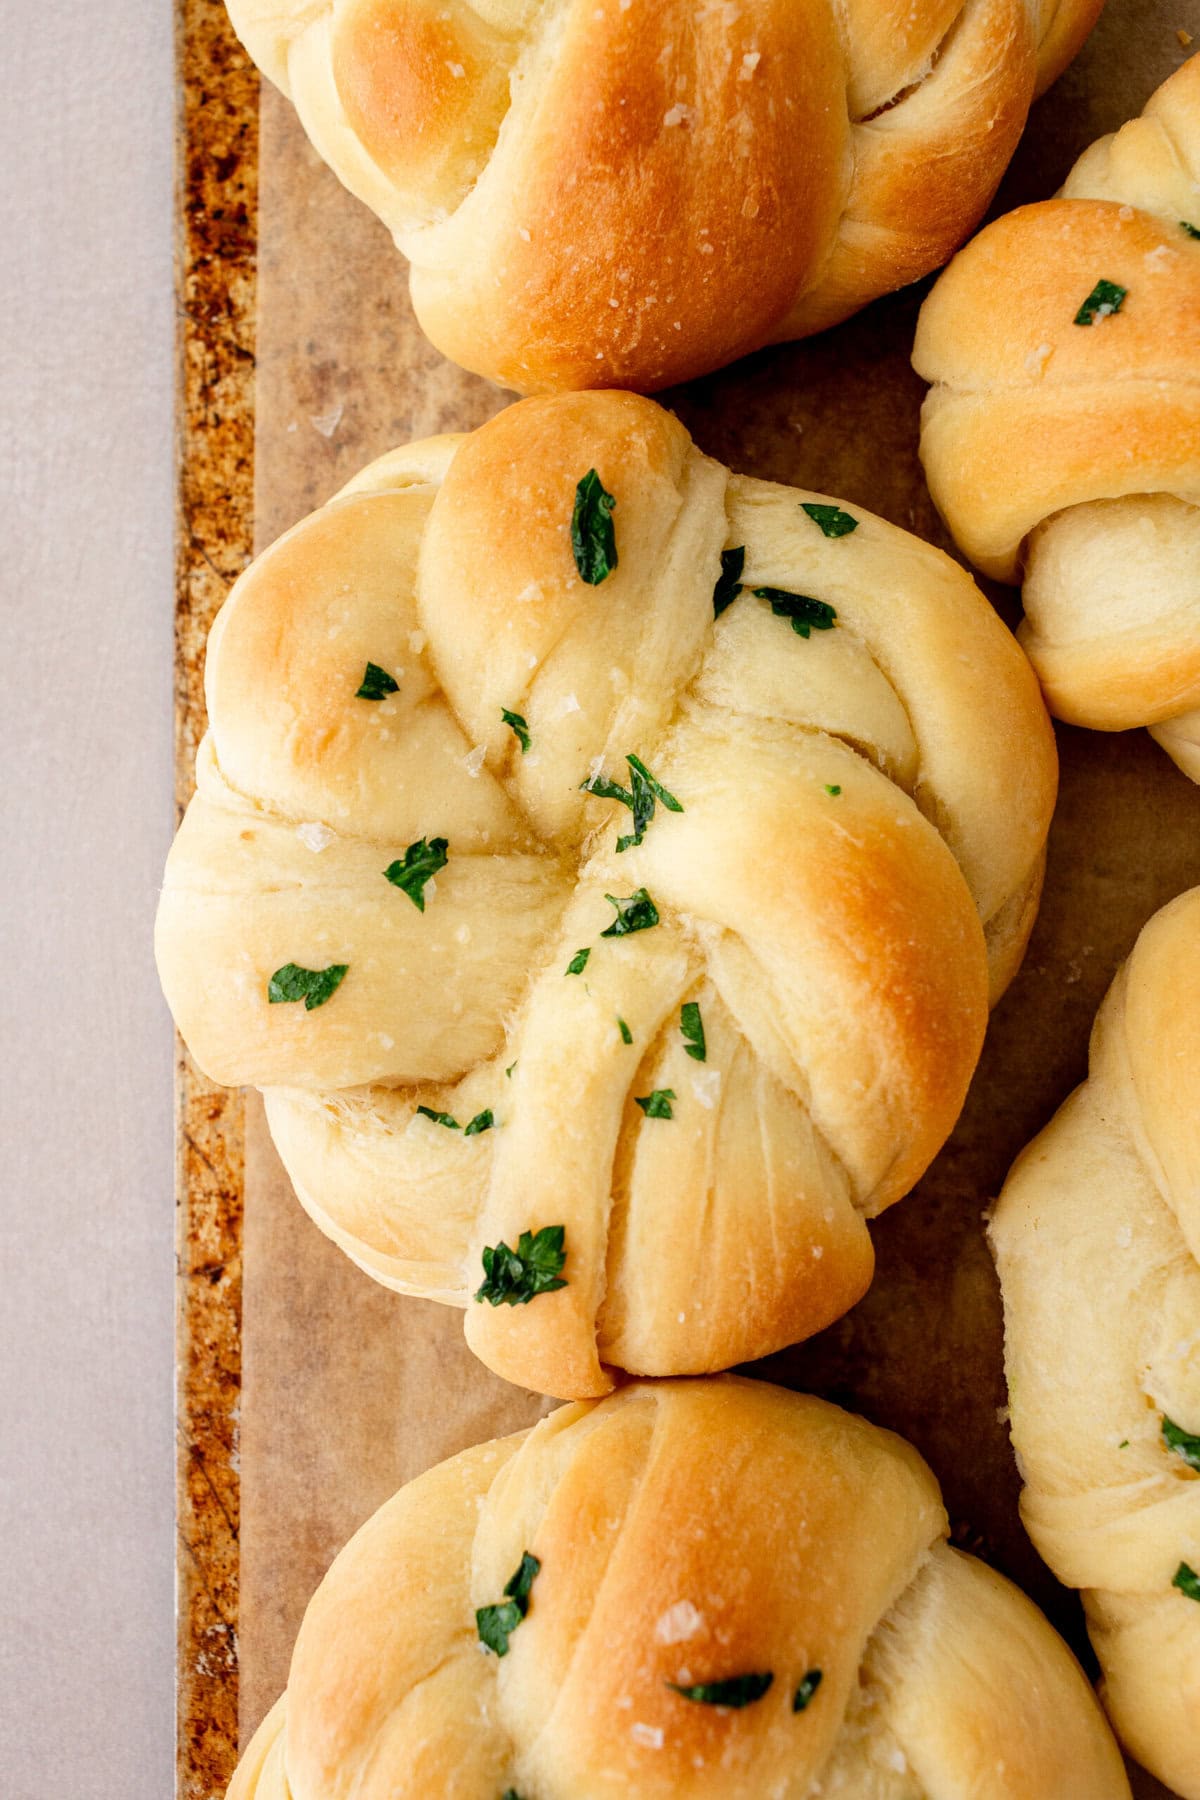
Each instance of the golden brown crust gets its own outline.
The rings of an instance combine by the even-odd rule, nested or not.
[[[1080,1671],[1038,1613],[1002,1579],[944,1547],[945,1520],[932,1474],[904,1442],[824,1403],[759,1384],[730,1379],[629,1386],[599,1405],[567,1407],[522,1436],[468,1452],[406,1487],[346,1546],[313,1599],[298,1638],[286,1697],[249,1750],[230,1800],[307,1800],[352,1793],[366,1800],[408,1800],[434,1793],[493,1800],[508,1788],[537,1800],[598,1800],[610,1794],[802,1800],[817,1793],[883,1800],[970,1793],[979,1800],[1128,1800],[1119,1757]],[[539,1561],[527,1610],[502,1659],[479,1650],[472,1611],[496,1601],[527,1550]],[[765,1694],[738,1710],[691,1701],[672,1688],[753,1674],[772,1676]],[[799,1711],[793,1697],[814,1669],[821,1679]]]
[[[1021,1511],[1034,1542],[1063,1581],[1082,1589],[1092,1637],[1105,1673],[1104,1699],[1118,1731],[1134,1754],[1185,1800],[1200,1797],[1200,1604],[1172,1585],[1181,1563],[1200,1570],[1200,1474],[1164,1439],[1163,1421],[1200,1434],[1200,1266],[1200,976],[1195,947],[1200,926],[1200,889],[1160,910],[1144,929],[1096,1019],[1088,1079],[1014,1165],[996,1212],[991,1232],[1004,1294],[1012,1431],[1025,1482]]]
[[[698,452],[679,423],[649,400],[597,393],[521,403],[472,436],[395,451],[263,555],[237,586],[212,633],[208,665],[210,724],[193,802],[171,853],[158,919],[162,982],[193,1054],[219,1078],[265,1086],[271,1129],[305,1206],[354,1259],[386,1284],[467,1305],[469,1340],[491,1366],[526,1385],[569,1396],[605,1391],[613,1368],[656,1374],[708,1371],[767,1353],[832,1322],[863,1292],[873,1264],[865,1222],[910,1189],[952,1128],[979,1051],[988,1005],[1015,970],[1032,922],[1056,780],[1052,736],[1028,665],[962,569],[918,540],[856,509],[854,531],[827,538],[794,490],[734,477]],[[521,1306],[471,1304],[487,1249],[552,1224],[565,1228],[567,1286]],[[577,483],[592,468],[614,499],[618,566],[595,588],[578,579],[568,539]],[[615,848],[629,814],[580,788],[595,771],[623,779],[633,752],[683,809],[659,805],[641,843]],[[268,979],[287,964],[349,972],[320,1008],[269,1002]],[[383,875],[419,839],[449,841],[421,911]],[[754,588],[819,598],[837,622],[802,638]],[[611,901],[646,888],[660,914],[654,928],[610,939]],[[713,590],[725,545],[745,549],[741,596],[714,619]],[[372,703],[354,692],[368,661],[390,672],[398,691]],[[700,1006],[708,1056],[692,1058],[680,1030],[683,1006]],[[637,1103],[670,1090],[669,1118]],[[527,722],[528,755],[502,714]]]
[[[380,214],[411,262],[415,310],[435,343],[461,363],[526,392],[602,386],[651,390],[695,376],[765,343],[817,330],[944,261],[984,211],[1020,134],[1032,96],[1071,56],[1096,18],[1102,0],[927,0],[835,6],[830,0],[764,0],[752,7],[695,7],[690,0],[451,0],[231,0],[231,17],[260,66],[293,97],[311,137],[345,183]]]
[[[913,361],[932,386],[923,408],[921,452],[933,496],[961,547],[982,570],[1004,581],[1025,577],[1026,620],[1021,636],[1055,714],[1103,730],[1166,723],[1164,740],[1186,767],[1200,707],[1200,588],[1194,572],[1200,500],[1200,240],[1187,230],[1200,176],[1200,58],[1192,58],[1157,92],[1143,115],[1081,157],[1060,198],[1022,208],[993,223],[957,256],[921,309]],[[1126,290],[1117,312],[1081,326],[1075,317],[1101,280]]]

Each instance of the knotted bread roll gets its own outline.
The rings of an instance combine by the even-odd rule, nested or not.
[[[945,1545],[947,1525],[934,1476],[906,1442],[820,1400],[732,1377],[625,1387],[604,1402],[565,1407],[525,1433],[468,1450],[406,1486],[350,1540],[311,1601],[295,1647],[287,1691],[248,1747],[228,1800],[441,1800],[599,1800],[603,1796],[761,1800],[1129,1800],[1120,1757],[1082,1672],[1041,1615],[1006,1579]]]
[[[1019,209],[991,225],[957,256],[921,309],[913,362],[933,385],[923,408],[921,452],[933,497],[961,548],[986,573],[1004,581],[1024,580],[1025,621],[1020,633],[1053,714],[1104,731],[1145,725],[1184,771],[1200,781],[1200,210],[1200,60],[1197,55],[1155,93],[1142,116],[1090,148],[1073,168],[1059,199]]]
[[[162,983],[188,1046],[213,1079],[264,1087],[275,1140],[306,1208],[358,1263],[389,1286],[466,1305],[468,1340],[490,1366],[529,1387],[571,1398],[606,1391],[609,1365],[651,1375],[704,1371],[762,1355],[825,1326],[860,1297],[873,1267],[866,1221],[908,1191],[952,1129],[978,1055],[989,1002],[1019,961],[1036,908],[1056,775],[1052,736],[1029,665],[968,577],[946,556],[863,511],[728,473],[650,400],[595,393],[520,403],[474,433],[392,452],[262,556],[238,582],[212,630],[206,671],[211,732],[199,753],[198,788],[168,862],[157,933]]]
[[[1135,1756],[1186,1800],[1200,1800],[1200,948],[1200,888],[1165,906],[1145,927],[1099,1012],[1092,1039],[1089,1077],[1014,1165],[994,1216],[992,1237],[1004,1295],[1012,1435],[1024,1478],[1023,1517],[1034,1543],[1062,1581],[1083,1591],[1091,1635],[1105,1673],[1103,1695],[1115,1727]]]
[[[981,217],[1022,131],[1032,97],[1070,61],[1100,11],[1101,0],[716,0],[282,0],[228,0],[232,21],[259,66],[294,102],[313,144],[345,184],[380,216],[411,264],[412,299],[423,329],[455,361],[524,392],[600,386],[652,390],[707,371],[762,345],[815,332],[942,263]]]

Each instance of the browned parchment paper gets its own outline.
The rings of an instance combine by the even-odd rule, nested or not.
[[[1018,1485],[1004,1422],[999,1298],[980,1219],[1016,1154],[1084,1073],[1088,1030],[1107,983],[1150,913],[1200,878],[1200,794],[1142,732],[1108,737],[1061,728],[1062,786],[1042,910],[1024,968],[996,1015],[960,1127],[918,1190],[874,1226],[879,1271],[868,1297],[823,1336],[757,1367],[769,1378],[824,1393],[911,1437],[939,1474],[958,1540],[1019,1580],[1085,1656],[1078,1601],[1057,1588],[1023,1536],[1016,1510]],[[398,1485],[461,1446],[532,1422],[550,1403],[500,1382],[466,1353],[457,1311],[394,1296],[371,1282],[320,1236],[291,1195],[254,1099],[247,1114],[240,1646],[242,1742],[285,1681],[291,1644],[309,1594],[346,1536]],[[419,335],[408,306],[403,266],[381,226],[342,190],[309,149],[288,105],[265,89],[262,112],[255,536],[261,548],[392,443],[480,424],[510,397],[446,363]],[[821,338],[763,353],[667,396],[704,450],[751,474],[820,489],[865,506],[949,548],[916,462],[917,417],[923,389],[907,362],[921,290],[907,291]],[[1135,112],[1184,55],[1177,29],[1200,31],[1198,0],[1114,0],[1079,61],[1036,110],[997,207],[1051,194],[1082,147]],[[995,595],[1012,621],[1012,594]],[[1146,1780],[1138,1800],[1163,1793]]]

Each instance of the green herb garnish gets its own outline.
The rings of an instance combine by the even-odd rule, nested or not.
[[[687,1700],[697,1703],[739,1709],[757,1701],[765,1695],[773,1683],[773,1673],[766,1672],[742,1675],[710,1683],[683,1685],[667,1681],[666,1686]]]
[[[824,792],[831,797],[836,797],[841,795],[842,789],[839,784],[825,784],[824,788]]]
[[[570,960],[565,971],[565,975],[577,975],[583,973],[591,954],[590,946],[577,950]]]
[[[494,1127],[494,1116],[491,1109],[485,1109],[473,1117],[464,1129],[455,1118],[448,1113],[432,1109],[424,1105],[419,1105],[416,1109],[417,1113],[427,1118],[436,1124],[450,1130],[458,1130],[463,1129],[465,1137],[480,1134]]]
[[[600,935],[605,938],[625,936],[655,926],[659,923],[659,912],[645,887],[640,887],[627,897],[618,897],[606,893],[605,898],[616,909],[617,917]]]
[[[831,605],[808,596],[793,594],[786,590],[768,586],[753,589],[755,596],[769,601],[774,615],[788,618],[794,631],[806,640],[813,629],[824,631],[833,628],[836,620],[836,611]]]
[[[1189,1434],[1164,1415],[1161,1427],[1162,1435],[1168,1448],[1177,1453],[1190,1468],[1200,1471],[1200,1435]]]
[[[623,1018],[618,1016],[617,1022],[619,1031],[624,1044],[628,1045],[632,1045],[633,1039],[629,1026]]]
[[[648,1096],[635,1097],[635,1102],[643,1111],[648,1118],[673,1119],[671,1102],[677,1097],[673,1089],[654,1089]]]
[[[428,840],[423,838],[409,845],[402,858],[392,862],[384,872],[385,878],[393,885],[407,894],[419,911],[425,912],[424,888],[426,883],[447,864],[448,839],[438,837]]]
[[[328,1001],[344,979],[349,965],[330,965],[322,970],[308,969],[294,963],[288,963],[276,970],[270,978],[267,991],[269,1004],[304,1001],[306,1011],[312,1011]]]
[[[611,514],[617,501],[605,489],[596,471],[593,467],[577,484],[571,523],[571,541],[575,563],[581,579],[589,585],[598,585],[617,568],[618,560]]]
[[[505,1072],[506,1078],[511,1079],[514,1070],[517,1066],[517,1060],[514,1060],[514,1062],[506,1067]]]
[[[1128,290],[1110,280],[1100,279],[1075,315],[1074,323],[1079,326],[1091,326],[1097,318],[1102,318],[1119,313]]]
[[[653,818],[657,800],[669,811],[681,813],[685,810],[679,800],[665,788],[636,755],[627,754],[626,759],[630,769],[630,786],[629,790],[600,773],[586,779],[580,785],[581,789],[599,798],[612,799],[629,808],[633,816],[634,831],[618,838],[616,848],[619,853],[642,842],[647,827]]]
[[[565,1226],[546,1226],[534,1233],[522,1231],[515,1252],[502,1241],[494,1247],[484,1247],[481,1255],[486,1279],[473,1296],[477,1302],[485,1301],[493,1306],[526,1304],[539,1295],[555,1291],[568,1285],[560,1273],[565,1263]]]
[[[826,538],[839,538],[848,535],[857,529],[860,521],[837,506],[826,503],[801,503],[802,509],[819,527]]]
[[[1182,230],[1191,238],[1196,239],[1200,239],[1200,228],[1186,220],[1180,220],[1179,223]]]
[[[433,1109],[425,1105],[418,1105],[416,1109],[418,1114],[427,1118],[434,1123],[447,1129],[456,1130],[461,1129],[459,1122],[449,1113]]]
[[[529,751],[531,738],[527,723],[524,717],[518,713],[502,708],[501,713],[502,720],[515,734],[519,742],[522,755]]]
[[[508,1653],[510,1636],[528,1613],[532,1584],[541,1567],[540,1560],[526,1550],[516,1572],[505,1586],[506,1601],[477,1609],[475,1617],[479,1641],[500,1658]]]
[[[719,617],[741,592],[741,577],[744,569],[746,552],[744,545],[721,551],[721,573],[714,587],[713,594],[714,617]]]
[[[368,660],[360,687],[356,692],[356,697],[371,701],[380,701],[389,695],[398,691],[399,684],[386,670]]]
[[[1185,1561],[1181,1561],[1172,1579],[1171,1585],[1191,1600],[1200,1602],[1200,1575]]]
[[[688,1056],[702,1063],[706,1061],[706,1041],[700,1008],[697,1002],[683,1003],[681,1010],[681,1032],[685,1042],[685,1051]]]
[[[631,835],[618,838],[616,848],[618,852],[641,843],[646,828],[653,818],[657,800],[669,811],[680,814],[685,810],[679,800],[665,788],[636,755],[628,754],[626,760],[630,768],[634,830]]]
[[[807,1671],[795,1691],[792,1709],[794,1714],[803,1712],[812,1701],[823,1679],[823,1671],[819,1668],[814,1668]]]

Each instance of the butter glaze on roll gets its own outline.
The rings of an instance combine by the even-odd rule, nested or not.
[[[231,19],[257,64],[293,101],[310,139],[344,183],[381,218],[410,262],[413,305],[432,342],[456,361],[523,392],[617,386],[649,391],[704,373],[762,345],[816,332],[943,262],[980,219],[1021,134],[1032,97],[1067,65],[1099,13],[1101,0],[730,0],[323,0],[230,0]]]
[[[989,1006],[1018,965],[1036,909],[1056,776],[1052,734],[1028,663],[967,575],[943,554],[857,507],[735,475],[700,453],[669,413],[633,395],[596,394],[521,402],[472,435],[393,451],[267,552],[240,578],[213,628],[206,671],[210,730],[198,757],[198,788],[168,862],[156,936],[162,981],[185,1041],[212,1078],[264,1088],[272,1132],[301,1199],[325,1232],[386,1285],[467,1306],[467,1337],[489,1366],[528,1387],[570,1398],[606,1391],[614,1368],[650,1375],[704,1372],[763,1355],[829,1324],[863,1293],[873,1269],[867,1221],[911,1189],[953,1126],[978,1056]],[[563,1285],[478,1301],[485,1253],[561,1226],[566,1264],[541,1271]],[[580,579],[570,540],[578,490],[591,476],[613,505],[617,566],[595,585]],[[631,806],[581,787],[594,778],[630,795],[634,757],[662,794],[638,838]],[[274,976],[321,983],[319,1003],[270,1000]],[[406,858],[426,859],[445,863],[401,889]],[[395,691],[360,697],[368,663]]]
[[[248,1747],[228,1800],[503,1800],[667,1800],[1129,1800],[1120,1756],[1082,1671],[1038,1611],[1003,1577],[946,1545],[947,1523],[933,1474],[904,1441],[822,1401],[729,1377],[626,1387],[605,1401],[562,1408],[527,1433],[468,1450],[401,1489],[348,1543],[315,1594],[298,1636],[287,1690]],[[519,1569],[527,1591],[499,1641],[476,1613],[496,1606]],[[505,1644],[503,1656],[481,1647],[481,1635]]]
[[[912,361],[931,387],[922,412],[921,454],[932,494],[960,548],[984,572],[1002,581],[1022,581],[1026,618],[1019,632],[1055,716],[1102,731],[1146,726],[1187,775],[1200,778],[1200,60],[1197,55],[1160,87],[1140,116],[1081,156],[1058,198],[1018,209],[985,228],[954,260],[921,309]]]
[[[1167,905],[1148,922],[1097,1015],[1087,1079],[1015,1163],[994,1215],[992,1239],[1003,1290],[1012,1435],[1024,1480],[1022,1517],[1037,1548],[1064,1583],[1082,1590],[1091,1636],[1104,1672],[1102,1695],[1116,1729],[1132,1753],[1184,1800],[1200,1800],[1200,888]]]

